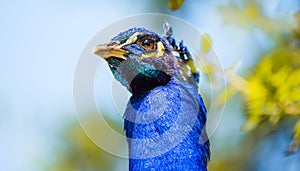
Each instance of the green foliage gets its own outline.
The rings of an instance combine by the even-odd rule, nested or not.
[[[277,49],[273,50],[271,54],[266,57],[265,56],[255,68],[255,70],[247,79],[248,83],[243,94],[245,101],[245,105],[248,116],[248,121],[244,125],[242,129],[248,131],[256,128],[259,124],[263,122],[267,122],[274,126],[278,125],[279,121],[285,116],[292,115],[299,116],[300,112],[300,107],[299,103],[300,97],[300,79],[300,71],[299,66],[292,66],[296,63],[289,63],[293,61],[288,59],[291,58],[291,50],[285,47],[281,49]]]
[[[168,4],[168,7],[172,10],[176,10],[180,8],[184,1],[185,0],[170,0]]]
[[[244,131],[254,130],[263,124],[275,128],[279,125],[284,118],[291,116],[299,120],[300,118],[300,48],[299,44],[300,22],[300,17],[299,13],[295,15],[296,23],[289,32],[288,36],[283,36],[286,31],[286,27],[291,27],[280,19],[274,19],[263,16],[262,14],[260,5],[255,1],[243,1],[245,2],[243,7],[234,6],[224,6],[220,7],[221,12],[224,13],[225,19],[228,15],[236,17],[226,22],[232,22],[246,28],[258,28],[263,30],[267,34],[272,37],[275,42],[275,46],[266,53],[261,56],[261,60],[253,69],[253,70],[245,79],[235,74],[230,73],[226,73],[231,84],[225,88],[224,92],[227,91],[230,97],[239,91],[244,99],[244,106],[247,116],[247,120],[241,128]],[[299,121],[294,128],[294,132],[293,141],[288,152],[294,152],[298,148],[300,140],[300,126]],[[223,101],[219,103],[225,103]]]
[[[56,153],[56,158],[54,162],[49,169],[51,171],[92,171],[109,170],[113,170],[116,162],[117,158],[109,154],[102,150],[95,144],[91,140],[82,129],[79,124],[80,123],[75,122],[70,124],[69,126],[65,128],[60,138],[63,141],[60,147]],[[87,116],[84,120],[90,124],[91,128],[98,131],[103,130],[103,123],[96,123],[92,116]],[[118,127],[111,122],[110,124],[114,127]],[[107,137],[98,137],[101,139],[105,139]]]
[[[254,72],[247,78],[248,83],[243,94],[245,101],[245,106],[248,117],[247,122],[243,125],[242,129],[246,131],[254,129],[260,124],[267,123],[274,127],[278,125],[283,118],[293,116],[300,119],[300,65],[299,61],[300,57],[300,47],[298,44],[298,37],[293,36],[299,32],[299,27],[300,21],[298,17],[295,27],[291,32],[292,37],[283,38],[281,42],[267,55],[262,58],[255,68]],[[299,145],[300,135],[300,125],[298,120],[298,124],[295,125],[294,132],[293,141],[289,151],[295,151]]]
[[[243,5],[232,4],[220,6],[219,9],[221,13],[224,17],[224,22],[227,24],[236,24],[239,26],[250,29],[260,28],[266,33],[270,35],[275,36],[283,30],[287,28],[289,25],[285,17],[273,19],[266,16],[263,12],[263,10],[261,4],[256,0],[244,0],[240,2]]]
[[[204,34],[201,45],[202,45],[201,48],[206,54],[211,48],[211,39],[209,35],[208,34]]]
[[[295,127],[293,135],[293,140],[290,145],[288,150],[286,152],[287,155],[292,154],[297,151],[298,147],[299,149],[300,141],[300,119],[299,119],[296,124]]]

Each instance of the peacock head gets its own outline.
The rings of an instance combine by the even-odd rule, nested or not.
[[[96,46],[93,52],[103,58],[108,64],[115,78],[131,92],[134,93],[147,91],[157,86],[167,84],[171,77],[176,74],[178,66],[176,60],[172,54],[169,45],[166,40],[154,32],[141,28],[133,28],[122,32],[110,40],[110,42]]]
[[[146,92],[158,86],[166,85],[173,76],[179,79],[190,83],[197,87],[199,82],[199,73],[193,62],[192,56],[182,40],[178,45],[174,37],[172,28],[168,22],[165,22],[163,26],[164,30],[164,34],[160,36],[154,32],[143,28],[132,28],[120,33],[116,37],[112,38],[110,42],[96,46],[93,52],[103,58],[108,64],[115,78],[131,92],[133,93]]]

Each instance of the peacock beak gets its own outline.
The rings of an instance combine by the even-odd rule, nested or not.
[[[109,59],[107,58],[113,57],[125,60],[128,59],[123,55],[130,53],[127,51],[120,48],[123,46],[121,46],[119,41],[111,41],[111,42],[104,44],[97,45],[93,50],[92,53],[93,53],[101,57],[105,60]]]

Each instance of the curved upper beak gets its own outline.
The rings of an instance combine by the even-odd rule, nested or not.
[[[121,46],[119,41],[111,41],[111,42],[104,44],[97,45],[93,50],[92,53],[93,53],[101,57],[106,60],[111,57],[114,57],[126,60],[127,58],[123,55],[130,53],[127,51],[120,48],[123,46]]]

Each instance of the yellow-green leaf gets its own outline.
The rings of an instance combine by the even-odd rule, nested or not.
[[[260,123],[262,119],[261,116],[257,115],[252,115],[250,116],[249,116],[248,120],[245,122],[241,128],[241,130],[247,132],[252,130],[256,128]]]
[[[204,34],[202,39],[201,48],[206,54],[211,48],[211,39],[209,35],[208,34]]]
[[[285,152],[288,154],[292,154],[297,151],[298,147],[299,149],[300,141],[300,120],[298,120],[295,126],[294,130],[292,143],[290,144],[289,149]]]
[[[234,86],[229,85],[221,91],[217,96],[217,107],[219,108],[221,107],[230,100],[232,96],[234,96],[237,92],[238,94],[238,90],[233,87]]]
[[[168,7],[172,10],[176,10],[181,7],[182,3],[183,5],[184,0],[170,0],[168,4]]]

